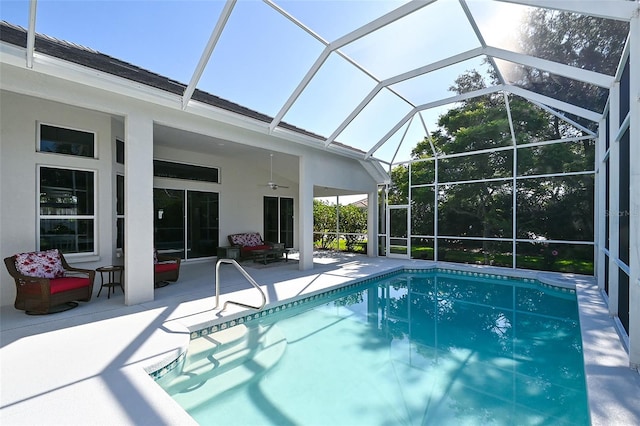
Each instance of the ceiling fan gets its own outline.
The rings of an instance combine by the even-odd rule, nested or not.
[[[289,188],[288,186],[280,185],[274,182],[273,179],[273,153],[270,153],[270,178],[268,182],[265,186],[269,186],[272,190],[276,190],[279,188]]]

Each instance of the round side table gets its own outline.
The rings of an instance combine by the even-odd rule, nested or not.
[[[115,294],[115,287],[119,286],[122,290],[124,294],[124,288],[122,284],[122,275],[124,268],[123,266],[115,265],[111,265],[109,266],[103,266],[96,269],[96,272],[99,272],[101,277],[101,286],[99,291],[97,297],[99,297],[103,287],[107,287],[107,295],[109,300],[111,292]],[[104,274],[108,275],[105,283],[105,281]],[[116,280],[116,273],[118,273],[118,280]]]

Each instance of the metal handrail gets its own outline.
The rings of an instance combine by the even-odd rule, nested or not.
[[[233,301],[226,301],[222,309],[223,312],[229,304],[234,304],[243,307],[257,310],[259,311],[263,309],[266,303],[266,296],[255,280],[233,259],[218,259],[216,266],[216,278],[215,282],[216,304],[214,309],[218,309],[219,305],[220,285],[220,277],[219,268],[222,263],[226,263],[234,265],[243,275],[260,293],[263,301],[259,307]]]

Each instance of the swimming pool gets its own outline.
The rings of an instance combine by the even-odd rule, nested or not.
[[[222,425],[293,424],[316,425],[455,424],[589,424],[589,419],[576,297],[574,291],[543,285],[532,280],[509,279],[499,276],[472,276],[439,271],[395,274],[327,295],[308,298],[305,303],[294,302],[241,320],[242,325],[225,330],[233,335],[225,346],[203,352],[203,343],[219,342],[216,334],[193,339],[186,365],[158,381],[198,423]]]

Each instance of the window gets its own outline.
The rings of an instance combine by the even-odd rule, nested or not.
[[[116,247],[122,249],[124,248],[124,205],[125,201],[124,194],[124,176],[117,174],[116,177]]]
[[[62,154],[94,158],[95,146],[95,133],[59,127],[40,123],[39,126],[39,143],[38,150],[42,152]]]
[[[63,168],[43,167],[39,168],[39,250],[58,248],[64,253],[95,253],[95,172]]]
[[[124,143],[122,140],[116,139],[116,163],[124,165],[125,159],[125,150]]]
[[[219,183],[219,171],[217,168],[191,165],[171,162],[158,160],[154,160],[154,176],[159,177],[171,178],[189,180],[215,183]]]

